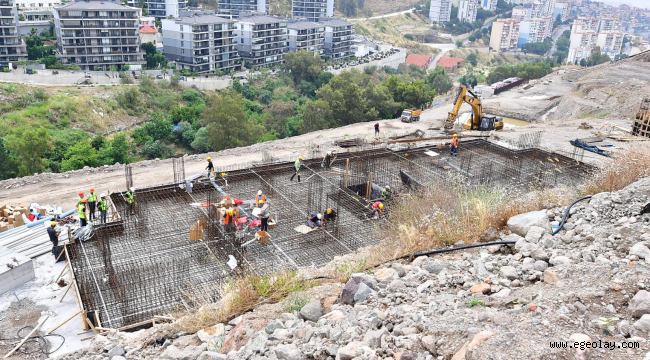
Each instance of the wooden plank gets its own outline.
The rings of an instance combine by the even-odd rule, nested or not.
[[[83,303],[80,298],[80,294],[74,273],[72,270],[70,263],[70,259],[69,254],[67,250],[67,245],[69,244],[64,244],[64,250],[66,258],[67,266],[70,266],[69,272],[71,277],[71,281],[75,285],[73,287],[75,295],[76,302],[79,309],[84,310]],[[83,311],[81,315],[82,330],[89,330],[90,328],[86,325],[85,318],[85,311]]]
[[[117,329],[117,331],[121,331],[133,328],[140,326],[145,325],[149,323],[153,322],[154,319],[149,319],[151,320],[148,320],[125,326]]]
[[[32,336],[32,334],[38,330],[49,317],[49,315],[46,315],[36,326],[20,341],[21,342],[2,358],[6,358],[5,359],[12,355],[15,351],[21,347],[28,338]]]
[[[50,334],[65,324],[80,313],[84,311],[82,310],[78,310],[75,314],[71,316],[64,321],[48,332],[47,331],[48,336]]]

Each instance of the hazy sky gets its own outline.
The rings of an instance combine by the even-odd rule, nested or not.
[[[598,1],[601,2],[612,5],[616,5],[625,4],[642,8],[650,8],[650,0],[602,0]]]

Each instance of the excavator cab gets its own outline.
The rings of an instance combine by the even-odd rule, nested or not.
[[[483,115],[483,118],[481,120],[478,131],[487,131],[494,130],[499,131],[503,129],[503,121],[502,117],[497,116],[493,115]]]

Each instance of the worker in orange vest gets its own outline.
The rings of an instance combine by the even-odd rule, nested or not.
[[[223,216],[223,224],[226,231],[227,232],[232,232],[234,227],[234,212],[232,208],[226,210]]]
[[[450,155],[453,156],[458,156],[458,138],[457,134],[454,134],[453,137],[451,145],[451,151]]]
[[[259,190],[257,193],[256,200],[255,198],[255,203],[258,204],[258,207],[262,207],[263,203],[267,202],[266,201],[265,195],[263,195],[262,190]],[[262,205],[260,205],[261,203]]]

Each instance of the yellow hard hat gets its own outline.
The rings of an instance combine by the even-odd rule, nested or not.
[[[262,200],[261,200],[257,203],[262,204],[265,202]]]
[[[327,214],[331,214],[332,213],[332,209],[330,208],[329,208],[326,210]]]
[[[301,156],[298,157],[299,160],[303,160],[303,157]]]
[[[457,137],[457,134],[453,134],[453,137]]]
[[[378,208],[383,209],[384,206],[383,203],[378,206],[380,207]]]
[[[207,161],[211,161],[211,157],[209,157],[208,156]]]
[[[229,209],[228,212],[228,214],[232,215],[233,213],[233,209]]]
[[[56,226],[57,224],[57,222],[53,221],[51,222],[51,226]]]
[[[221,176],[226,176],[226,173],[221,173]]]

